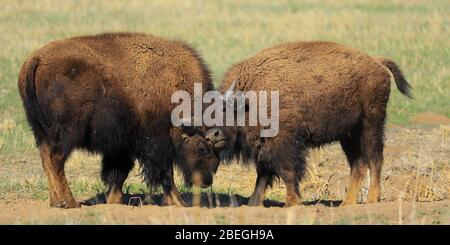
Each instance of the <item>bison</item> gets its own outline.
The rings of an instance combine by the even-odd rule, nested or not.
[[[345,199],[342,204],[355,204],[366,170],[370,169],[370,187],[367,201],[371,203],[380,201],[380,176],[383,163],[383,144],[386,110],[390,92],[390,74],[392,74],[398,89],[403,94],[410,97],[410,86],[395,63],[390,59],[370,56],[358,50],[330,42],[315,41],[311,42],[297,42],[282,44],[262,51],[254,56],[232,66],[226,73],[221,86],[222,91],[229,87],[239,91],[279,91],[279,134],[272,138],[263,138],[259,135],[261,127],[213,127],[207,132],[206,138],[212,142],[226,161],[238,157],[245,163],[251,161],[256,163],[257,178],[255,188],[248,205],[261,205],[267,187],[272,185],[273,181],[280,178],[285,182],[287,194],[286,201],[287,206],[300,204],[299,184],[304,174],[308,148],[321,146],[335,141],[339,141],[350,165],[350,179]]]
[[[132,33],[108,33],[97,35],[76,37],[52,42],[32,53],[21,68],[18,85],[28,121],[34,134],[48,181],[51,206],[68,208],[79,207],[79,203],[74,199],[65,176],[64,163],[74,149],[82,149],[103,155],[102,162],[101,179],[108,186],[107,203],[120,203],[123,197],[122,186],[136,159],[140,163],[143,175],[148,186],[153,188],[162,185],[166,204],[184,205],[175,185],[173,177],[173,162],[181,168],[187,183],[202,186],[210,185],[213,178],[206,173],[202,173],[203,169],[216,169],[219,162],[211,144],[207,141],[192,127],[173,127],[170,118],[172,109],[171,98],[172,93],[179,90],[192,91],[194,82],[202,83],[204,90],[213,89],[209,70],[197,52],[185,43],[178,41],[170,41],[149,35]]]

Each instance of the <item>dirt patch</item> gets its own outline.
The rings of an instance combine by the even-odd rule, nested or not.
[[[449,118],[444,115],[438,114],[431,112],[423,112],[425,113],[420,113],[415,116],[411,119],[412,122],[418,124],[438,125],[450,125],[450,118]]]
[[[385,202],[374,204],[363,204],[340,207],[328,207],[322,204],[298,206],[299,207],[285,208],[274,207],[268,208],[243,206],[236,208],[206,208],[196,207],[184,208],[149,205],[138,207],[123,205],[106,205],[84,206],[79,209],[64,209],[50,208],[46,201],[29,201],[21,203],[0,203],[0,224],[7,224],[144,224],[448,224],[450,220],[450,215],[449,211],[450,201],[426,203],[406,202]]]

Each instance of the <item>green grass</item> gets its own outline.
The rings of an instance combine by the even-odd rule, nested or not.
[[[413,86],[415,100],[408,100],[393,89],[388,114],[390,124],[408,125],[412,116],[420,112],[430,111],[450,116],[450,34],[449,1],[372,1],[366,3],[359,1],[242,1],[128,1],[55,1],[51,0],[35,1],[1,1],[0,13],[0,128],[0,155],[31,151],[35,146],[26,122],[16,84],[19,68],[29,53],[52,40],[78,35],[114,31],[129,31],[144,32],[172,39],[182,39],[194,45],[203,54],[213,73],[217,85],[228,66],[267,47],[283,42],[297,40],[330,40],[361,49],[371,54],[390,57],[398,63]],[[7,120],[13,120],[15,127],[5,130],[1,126]]]

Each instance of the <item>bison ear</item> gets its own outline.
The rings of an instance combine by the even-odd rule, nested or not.
[[[187,142],[189,138],[189,135],[185,133],[184,132],[181,136],[181,139],[185,142]]]

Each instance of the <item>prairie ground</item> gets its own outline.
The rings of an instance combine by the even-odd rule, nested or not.
[[[0,1],[0,163],[0,223],[27,224],[79,224],[139,223],[158,224],[239,224],[243,223],[286,224],[449,224],[450,160],[450,45],[450,18],[448,14],[450,1],[439,0],[387,1],[382,0],[368,1],[347,0],[343,1],[162,1],[52,1]],[[213,72],[215,83],[219,84],[226,68],[266,47],[283,42],[298,40],[326,40],[333,41],[363,50],[370,54],[389,57],[396,61],[413,87],[413,100],[404,97],[393,87],[388,108],[388,126],[386,141],[382,202],[378,204],[364,204],[345,207],[336,207],[345,195],[345,187],[349,170],[339,146],[335,144],[311,151],[307,175],[301,186],[304,205],[292,208],[284,208],[284,186],[277,183],[266,195],[265,208],[250,208],[245,205],[252,190],[256,174],[252,167],[235,164],[221,166],[212,189],[202,190],[200,207],[180,208],[159,206],[161,195],[157,192],[150,195],[135,168],[126,183],[124,190],[130,205],[102,205],[104,189],[99,177],[100,157],[76,151],[69,160],[66,173],[75,197],[91,205],[75,210],[48,209],[47,184],[31,132],[27,124],[17,89],[17,76],[20,68],[29,53],[53,40],[78,35],[101,33],[111,31],[132,31],[149,33],[172,39],[180,39],[190,43],[199,50]],[[197,204],[198,191],[185,189],[178,175],[177,180],[187,202]],[[360,196],[362,202],[368,191],[364,188]]]
[[[385,152],[385,162],[382,178],[382,201],[377,204],[361,204],[342,207],[338,207],[345,194],[345,189],[349,172],[345,157],[338,144],[310,151],[307,175],[301,185],[303,206],[288,208],[283,207],[285,191],[283,183],[276,183],[266,196],[264,207],[256,208],[246,206],[256,178],[255,171],[252,166],[244,166],[234,163],[220,167],[212,188],[201,191],[196,189],[188,190],[183,186],[181,176],[177,176],[176,180],[183,193],[183,197],[190,207],[186,208],[161,206],[162,195],[158,192],[150,193],[142,182],[136,166],[125,185],[126,199],[124,205],[105,205],[104,193],[105,189],[99,178],[100,158],[77,151],[69,160],[66,167],[69,181],[77,199],[86,204],[81,209],[71,210],[62,210],[50,207],[47,199],[47,183],[40,165],[40,160],[36,154],[1,158],[4,163],[0,169],[0,223],[29,224],[215,224],[450,224],[450,161],[450,130],[448,126],[428,124],[406,128],[397,126],[388,128]],[[364,202],[367,193],[368,179],[360,195],[360,202]]]

